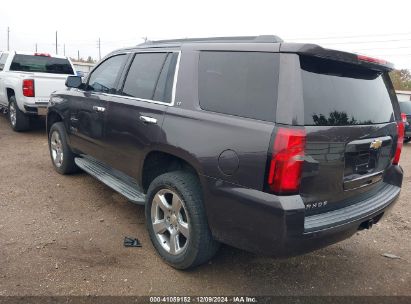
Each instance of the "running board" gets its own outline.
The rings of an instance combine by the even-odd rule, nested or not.
[[[145,196],[135,180],[124,174],[116,170],[114,170],[95,160],[87,157],[84,158],[80,157],[76,157],[75,160],[76,165],[97,179],[111,188],[124,196],[133,203],[143,205],[145,204]]]

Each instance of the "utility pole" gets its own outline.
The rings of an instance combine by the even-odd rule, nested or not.
[[[9,52],[10,48],[10,29],[11,28],[7,27],[7,49]]]
[[[56,54],[58,54],[58,33],[56,30],[55,37],[55,44]]]
[[[64,45],[64,49],[63,47],[64,53],[63,52],[64,56],[66,55],[65,44]]]
[[[80,53],[78,49],[78,61],[80,61]]]
[[[101,60],[101,41],[99,37],[98,42],[99,56],[99,60]]]
[[[36,42],[35,47],[35,51],[37,54],[38,50],[38,46]]]

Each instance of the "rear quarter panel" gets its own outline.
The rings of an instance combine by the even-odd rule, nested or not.
[[[199,174],[209,226],[215,238],[225,243],[243,248],[247,248],[245,235],[255,235],[259,232],[254,225],[243,225],[250,216],[268,222],[273,216],[263,213],[268,211],[264,204],[261,208],[253,207],[253,201],[249,199],[239,200],[239,193],[253,191],[271,200],[272,195],[263,192],[267,160],[271,137],[275,123],[205,111],[200,108],[198,94],[198,51],[190,50],[186,53],[183,47],[174,106],[168,107],[165,116],[160,140],[159,149],[182,158],[192,165]],[[270,227],[276,226],[280,222],[275,221]],[[273,234],[266,237],[271,240]]]

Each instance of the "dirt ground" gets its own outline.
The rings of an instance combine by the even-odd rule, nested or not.
[[[54,171],[49,157],[45,130],[42,123],[33,131],[26,133],[12,133],[5,116],[0,115],[0,295],[337,295],[411,295],[411,205],[409,199],[411,192],[411,144],[404,146],[401,164],[406,172],[401,197],[390,215],[370,230],[361,232],[346,241],[303,256],[282,260],[258,256],[226,246],[222,247],[218,254],[210,263],[186,272],[175,270],[163,263],[154,251],[145,228],[143,207],[131,204],[123,197],[85,173],[62,177]],[[143,248],[125,248],[122,243],[125,236],[138,237],[143,244]],[[390,253],[401,258],[395,259],[384,257],[383,253]]]

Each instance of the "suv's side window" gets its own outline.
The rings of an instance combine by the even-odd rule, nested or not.
[[[116,82],[119,75],[124,65],[127,58],[127,54],[120,54],[112,57],[106,60],[95,69],[92,73],[89,78],[88,85],[88,89],[96,92],[111,93],[116,93]]]
[[[1,55],[0,58],[0,70],[1,72],[4,68],[6,61],[8,57],[8,54],[5,53]]]
[[[198,84],[200,107],[205,110],[268,121],[274,121],[277,96],[277,92],[279,72],[279,57],[277,53],[254,52],[224,52],[204,51],[200,53]]]
[[[152,100],[164,102],[171,102],[172,88],[173,79],[178,53],[137,53],[134,58],[125,81],[123,89],[123,95],[149,100]]]

